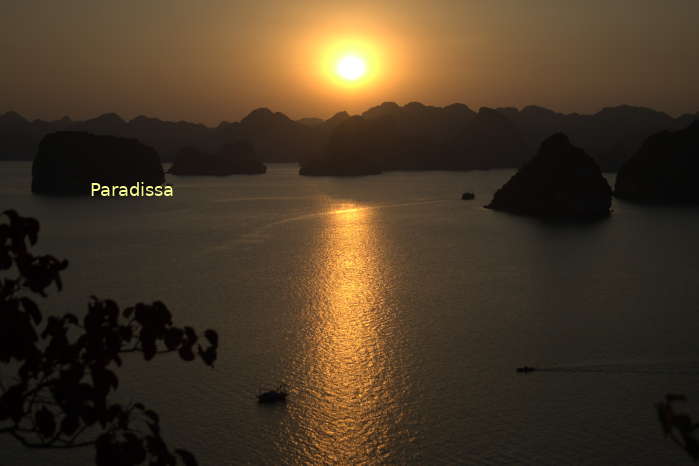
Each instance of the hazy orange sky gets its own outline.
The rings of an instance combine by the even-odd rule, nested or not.
[[[460,101],[474,108],[536,104],[565,112],[593,113],[603,107],[622,103],[647,106],[673,114],[699,111],[699,0],[453,0],[339,1],[125,0],[115,1],[61,0],[4,0],[0,17],[0,113],[12,109],[30,118],[55,119],[67,114],[78,120],[113,111],[128,119],[141,114],[167,119],[196,121],[212,125],[224,120],[235,122],[260,105],[296,118],[315,116],[326,118],[342,109],[354,114],[388,99],[403,104],[415,100],[438,106]],[[334,48],[347,43],[362,43],[373,56],[373,78],[355,87],[340,86],[323,72]]]

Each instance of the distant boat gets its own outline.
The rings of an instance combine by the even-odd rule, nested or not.
[[[257,397],[259,403],[269,403],[284,402],[288,394],[283,384],[276,388],[278,389],[266,391],[258,394]]]
[[[528,366],[521,366],[523,367],[519,367],[515,370],[519,373],[527,373],[532,372],[536,370],[536,368]]]

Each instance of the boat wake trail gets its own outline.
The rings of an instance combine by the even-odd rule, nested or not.
[[[239,237],[236,242],[241,243],[263,243],[269,236],[274,229],[287,224],[319,218],[327,216],[344,214],[369,210],[374,210],[405,207],[439,203],[453,201],[453,199],[433,199],[431,200],[419,200],[410,202],[370,205],[366,205],[347,203],[337,203],[325,209],[304,214],[287,217],[266,224],[258,227],[251,231]]]
[[[319,217],[338,214],[355,211],[373,210],[382,209],[403,207],[430,204],[439,203],[454,200],[452,199],[439,199],[437,200],[427,200],[388,204],[366,205],[350,206],[346,204],[341,204],[339,208],[333,209],[333,208],[321,211],[286,218],[268,224],[263,227],[264,229],[271,228],[278,225]]]
[[[675,375],[690,375],[699,376],[699,363],[694,363],[690,364],[675,365],[661,364],[605,364],[599,365],[567,366],[534,367],[526,366],[517,369],[517,372],[523,373],[536,372],[563,373],[586,373],[609,374],[629,374],[652,375],[656,374]]]

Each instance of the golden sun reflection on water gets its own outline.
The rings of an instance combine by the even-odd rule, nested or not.
[[[374,230],[376,210],[349,205],[342,205],[323,217],[323,231],[311,281],[317,297],[307,308],[307,330],[303,352],[298,361],[304,367],[296,369],[305,374],[304,386],[308,393],[303,407],[293,411],[299,427],[295,442],[300,458],[315,463],[363,464],[381,462],[390,449],[392,427],[401,416],[395,387],[394,366],[391,362],[391,345],[394,315],[387,309],[385,298],[390,282],[387,278],[387,264],[383,261],[380,236]]]

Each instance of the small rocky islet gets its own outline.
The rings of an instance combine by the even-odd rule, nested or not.
[[[157,152],[151,147],[144,144],[135,139],[104,135],[97,135],[85,132],[61,131],[48,134],[41,141],[32,165],[32,193],[47,195],[89,195],[91,184],[96,183],[103,185],[135,185],[139,183],[150,185],[162,185],[165,180],[161,162]]]
[[[496,192],[491,202],[486,207],[495,210],[545,218],[571,218],[584,220],[607,217],[610,213],[612,191],[595,160],[581,149],[572,145],[565,134],[557,133],[543,141],[536,156],[522,166],[512,178]]]
[[[696,120],[686,128],[678,131],[664,131],[649,137],[635,154],[623,164],[617,175],[614,194],[617,198],[644,203],[699,203],[699,120]]]

